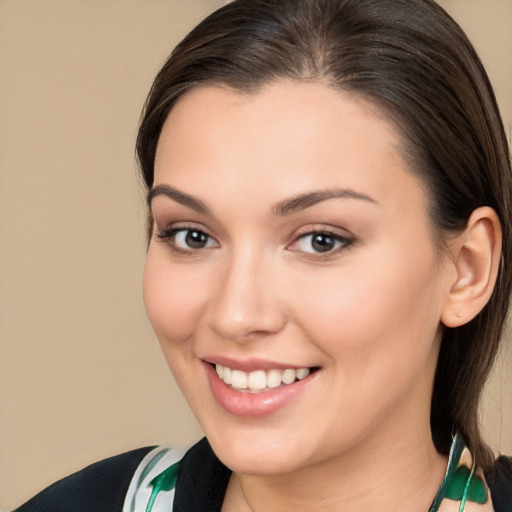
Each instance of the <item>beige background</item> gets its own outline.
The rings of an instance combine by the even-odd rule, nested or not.
[[[141,296],[141,273],[144,259],[143,206],[133,159],[133,146],[139,112],[152,78],[173,45],[194,23],[222,1],[204,0],[0,0],[0,461],[0,508],[9,509],[56,479],[92,461],[142,445],[164,443],[187,445],[201,435],[171,378],[145,318]],[[469,32],[489,70],[508,126],[512,120],[512,2],[508,0],[443,0],[444,4]],[[512,453],[512,350],[504,355],[501,371],[494,380],[483,412],[492,445]]]

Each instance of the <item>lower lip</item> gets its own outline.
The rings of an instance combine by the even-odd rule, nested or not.
[[[219,378],[213,366],[208,363],[204,363],[206,373],[212,393],[217,402],[228,412],[234,415],[249,417],[260,417],[271,414],[283,408],[295,398],[299,394],[303,392],[305,388],[314,376],[316,372],[309,375],[305,378],[288,385],[282,386],[257,393],[244,392],[238,391],[227,385]]]

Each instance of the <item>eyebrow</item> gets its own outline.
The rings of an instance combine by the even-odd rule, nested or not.
[[[178,203],[179,203],[201,214],[209,214],[210,210],[201,200],[197,199],[190,195],[180,191],[168,185],[163,184],[156,186],[149,191],[147,197],[147,203],[150,208],[153,200],[156,196],[163,195]]]
[[[275,205],[272,209],[274,216],[287,216],[301,211],[327,200],[334,199],[354,199],[366,201],[371,203],[378,204],[376,200],[365,194],[349,189],[340,189],[336,188],[305,193],[285,200]],[[190,208],[198,213],[207,215],[210,214],[209,208],[200,200],[190,195],[176,189],[168,185],[162,184],[154,187],[148,192],[147,203],[150,208],[153,200],[156,196],[163,195],[178,203]]]
[[[291,198],[281,202],[274,206],[273,211],[274,215],[279,216],[287,216],[301,211],[324,201],[332,199],[354,199],[366,201],[371,203],[378,204],[376,200],[365,194],[349,189],[340,189],[336,188],[305,193]]]

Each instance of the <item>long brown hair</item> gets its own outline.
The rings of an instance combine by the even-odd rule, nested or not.
[[[437,451],[448,454],[453,432],[459,431],[483,468],[490,464],[491,456],[480,435],[478,413],[480,395],[496,356],[507,311],[512,283],[512,179],[506,138],[491,85],[477,54],[461,29],[434,0],[235,0],[212,14],[202,22],[178,45],[156,77],[145,105],[137,142],[137,154],[146,187],[152,187],[155,151],[163,124],[176,101],[192,87],[208,84],[222,84],[248,93],[276,80],[320,81],[334,88],[365,97],[382,109],[402,135],[406,157],[428,192],[430,200],[430,214],[440,247],[450,234],[463,229],[472,211],[479,206],[491,206],[498,213],[503,229],[503,253],[497,284],[489,303],[475,319],[462,327],[445,330],[434,384],[431,412],[432,435]]]

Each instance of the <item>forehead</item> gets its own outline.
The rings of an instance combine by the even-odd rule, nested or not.
[[[378,196],[412,186],[417,188],[419,184],[402,156],[401,139],[392,124],[376,106],[352,94],[335,90],[322,83],[272,83],[254,93],[244,94],[227,87],[207,86],[194,88],[180,99],[170,113],[164,125],[158,144],[155,162],[155,185],[166,183],[202,195],[219,189],[219,183],[230,189],[234,195],[241,196],[248,182],[252,181],[266,184],[272,200],[278,201],[285,192],[291,195],[307,190],[334,187],[350,188]]]
[[[311,82],[284,81],[270,83],[253,92],[243,92],[227,86],[206,85],[194,87],[180,97],[172,109],[162,129],[162,135],[171,131],[177,127],[185,133],[186,129],[201,134],[206,122],[215,124],[216,130],[210,136],[220,132],[223,127],[248,120],[253,123],[253,131],[244,125],[243,137],[262,130],[278,130],[281,135],[291,135],[309,137],[323,129],[324,137],[336,127],[340,128],[349,123],[354,127],[364,125],[369,137],[378,132],[381,140],[396,148],[400,146],[401,138],[384,112],[376,105],[353,92],[341,91],[321,83]]]

